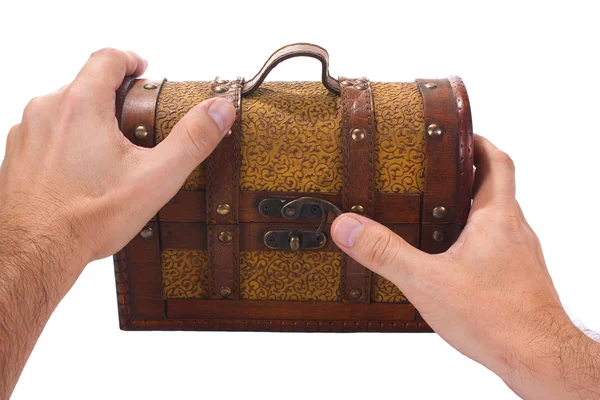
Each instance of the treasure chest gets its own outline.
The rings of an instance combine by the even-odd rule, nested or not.
[[[274,53],[252,80],[243,79],[184,82],[127,78],[117,93],[116,113],[122,133],[133,143],[144,148],[159,145],[188,110],[208,97],[225,97],[238,109],[234,125],[208,159],[196,168],[179,191],[114,258],[120,323],[123,330],[224,330],[228,331],[327,332],[414,332],[431,331],[417,311],[395,285],[343,254],[330,238],[329,229],[334,218],[344,212],[360,213],[384,224],[411,244],[431,254],[445,251],[458,237],[469,213],[473,176],[473,146],[470,107],[465,86],[458,76],[442,79],[421,79],[407,83],[371,82],[366,78],[333,78],[329,72],[328,53],[319,46],[304,43],[285,46]],[[316,58],[322,65],[320,82],[264,82],[267,75],[280,61],[299,56]]]

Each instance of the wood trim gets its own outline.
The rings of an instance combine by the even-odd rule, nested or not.
[[[421,246],[421,250],[428,253],[433,254],[443,253],[451,247],[458,238],[463,228],[461,225],[451,224],[445,224],[441,225],[422,225]],[[435,237],[439,239],[440,232],[443,236],[443,240],[439,241],[434,238]],[[437,231],[436,235],[433,234]]]
[[[160,221],[160,227],[161,241],[163,249],[191,249],[206,250],[207,237],[205,224],[190,222],[168,222]],[[290,227],[290,222],[286,223],[243,223],[239,224],[239,235],[240,239],[239,246],[240,251],[275,251],[265,246],[263,239],[264,234],[269,230],[274,229],[285,229]],[[420,233],[420,224],[389,224],[388,227],[408,242],[414,246],[418,246]],[[324,230],[327,240],[325,246],[317,251],[334,251],[339,252],[340,250],[330,238],[330,233],[329,231],[331,224],[327,224]],[[317,227],[314,223],[301,224],[303,225],[295,224],[292,226],[299,227],[304,226],[308,228]]]
[[[329,302],[273,301],[249,300],[239,301],[217,300],[175,299],[167,299],[166,304],[168,319],[248,319],[263,320],[276,319],[299,320],[336,320],[341,321],[364,320],[389,321],[416,320],[416,311],[413,305],[407,304],[394,304],[374,303],[370,304],[356,303]]]
[[[389,224],[420,223],[421,194],[412,194],[375,193],[374,206],[374,219],[383,223]],[[238,217],[240,222],[290,222],[284,218],[274,218],[262,216],[258,209],[258,205],[263,198],[270,197],[292,197],[315,196],[331,202],[341,208],[342,198],[341,193],[284,192],[240,192],[239,199]],[[160,221],[175,222],[206,222],[206,195],[204,191],[179,191],[159,212]],[[329,222],[333,222],[335,216],[329,215]]]
[[[163,297],[160,239],[160,230],[159,223],[155,222],[149,222],[146,227],[152,229],[153,235],[147,239],[143,239],[140,234],[136,235],[128,245],[126,249],[128,273],[127,277],[129,300],[129,311],[133,318],[140,319],[165,319]]]
[[[458,121],[458,168],[457,191],[456,208],[457,206],[457,223],[464,225],[466,224],[470,210],[474,177],[474,161],[473,132],[470,103],[465,85],[460,77],[451,75],[448,79],[452,88],[455,106],[455,110]]]
[[[215,79],[212,84],[211,91],[213,96],[227,99],[236,107],[236,117],[230,131],[206,160],[206,206],[208,259],[210,267],[211,297],[218,299],[222,298],[239,299],[239,245],[238,222],[239,187],[239,177],[241,161],[240,140],[242,127],[241,120],[241,92],[244,80],[240,78],[231,82]],[[218,209],[224,206],[229,208],[229,213],[218,213]],[[221,234],[229,234],[228,240],[221,240]]]
[[[456,201],[457,197],[458,153],[457,115],[454,111],[454,98],[450,83],[447,79],[429,80],[417,80],[423,99],[426,145],[426,174],[424,196],[423,195],[422,224],[434,224],[457,223],[458,214]],[[439,218],[434,217],[433,213],[434,207],[444,207],[446,211],[444,216]],[[441,131],[441,135],[431,137],[428,133],[429,126],[437,126]]]
[[[375,191],[375,118],[373,100],[370,84],[366,78],[360,79],[350,79],[340,78],[340,99],[342,110],[341,130],[343,146],[343,166],[344,172],[342,194],[342,211],[347,212],[354,211],[354,207],[363,207],[359,213],[372,219],[374,215]],[[371,271],[349,256],[345,252],[342,256],[342,279],[341,283],[344,300],[354,303],[370,303]]]
[[[228,320],[218,319],[187,319],[185,320],[133,320],[122,326],[123,330],[133,331],[141,330],[184,331],[251,331],[274,332],[378,332],[386,333],[405,332],[425,332],[429,333],[434,331],[425,322],[412,320],[404,321],[371,321],[357,320],[345,321],[331,320],[327,321],[307,320],[288,320],[278,319],[268,320],[246,319],[232,319]]]

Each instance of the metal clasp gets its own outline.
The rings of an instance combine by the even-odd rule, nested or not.
[[[308,218],[321,217],[320,225],[314,230],[308,229],[276,229],[267,231],[264,236],[264,242],[266,246],[272,249],[289,249],[295,251],[302,249],[318,249],[324,246],[327,239],[323,231],[330,211],[336,216],[341,215],[341,210],[334,204],[326,200],[315,197],[307,196],[297,198],[285,197],[272,197],[263,199],[259,204],[259,212],[263,215],[269,217],[281,217],[291,220],[295,220],[299,218]]]

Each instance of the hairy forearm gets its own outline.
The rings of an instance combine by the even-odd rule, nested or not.
[[[8,399],[31,352],[49,317],[70,286],[69,282],[73,280],[73,270],[74,256],[59,239],[64,237],[64,232],[59,232],[49,224],[38,220],[21,218],[13,212],[9,213],[1,213],[3,222],[0,234],[0,399]]]
[[[537,336],[531,337],[517,348],[507,364],[509,366],[505,374],[500,374],[505,381],[517,394],[526,399],[600,399],[600,344],[581,331],[567,319],[559,318],[552,318],[541,324],[533,332],[537,332]]]

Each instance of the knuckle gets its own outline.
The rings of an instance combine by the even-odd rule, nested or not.
[[[501,164],[513,170],[515,169],[515,165],[513,159],[506,153],[500,150],[496,150],[493,154],[493,158],[496,162]]]
[[[44,98],[41,96],[37,96],[30,100],[26,106],[23,115],[24,119],[29,119],[33,118],[38,117],[44,106]]]
[[[123,52],[120,51],[114,48],[106,47],[108,48],[103,48],[92,53],[90,57],[91,58],[114,58],[119,57],[123,55]]]
[[[200,159],[205,159],[212,150],[214,146],[212,146],[209,139],[209,135],[204,135],[204,130],[196,127],[192,127],[189,123],[184,123],[181,127],[182,132],[181,137],[184,150],[188,153],[191,158],[199,160]]]
[[[377,268],[393,263],[396,253],[392,245],[393,243],[392,233],[384,229],[383,231],[379,231],[369,236],[365,244],[368,255],[368,259],[371,265]]]

